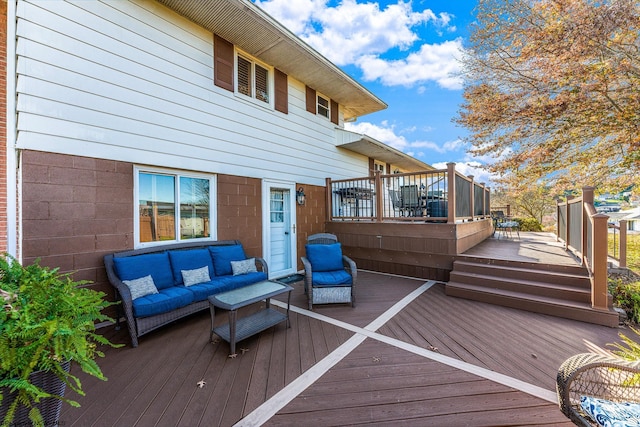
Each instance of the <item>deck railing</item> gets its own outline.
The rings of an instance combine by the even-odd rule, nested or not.
[[[582,192],[582,197],[568,198],[566,202],[558,202],[557,207],[557,238],[564,243],[566,248],[574,253],[589,271],[591,283],[591,304],[593,308],[608,310],[607,267],[607,215],[597,213],[594,204],[594,187],[583,187]]]
[[[447,169],[393,174],[383,174],[376,172],[373,176],[340,180],[327,179],[327,199],[328,217],[333,221],[391,221],[452,222],[490,217],[490,189],[482,183],[476,183],[471,175],[467,177],[455,171],[455,163],[448,163]]]
[[[620,220],[618,225],[611,223],[607,225],[613,236],[613,241],[611,247],[611,251],[608,251],[608,255],[612,258],[617,260],[620,268],[627,268],[627,234],[628,220]]]

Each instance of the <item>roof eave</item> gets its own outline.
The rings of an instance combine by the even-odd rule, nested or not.
[[[342,106],[344,120],[349,120],[382,110],[388,107],[385,103],[322,55],[261,9],[248,0],[157,0],[157,1],[204,28],[224,38],[242,50],[287,74],[336,101]]]

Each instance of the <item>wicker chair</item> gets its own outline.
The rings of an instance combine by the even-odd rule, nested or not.
[[[345,255],[341,255],[342,267],[334,272],[316,272],[316,277],[314,281],[313,262],[307,257],[301,257],[302,262],[305,270],[304,289],[308,297],[309,310],[313,310],[313,304],[344,303],[350,303],[352,307],[355,306],[355,291],[357,276],[357,268],[355,262]],[[307,240],[307,256],[309,252],[308,246],[312,245],[331,245],[339,242],[334,234],[324,233],[320,233],[309,236]],[[338,281],[334,284],[330,284],[332,273],[335,273],[334,277],[343,279]],[[324,275],[323,280],[318,276]]]
[[[560,409],[574,424],[581,426],[597,426],[584,413],[580,406],[580,396],[589,396],[614,402],[625,402],[640,403],[640,361],[634,362],[627,361],[616,357],[590,353],[574,355],[568,359],[560,366],[557,376],[557,392]]]

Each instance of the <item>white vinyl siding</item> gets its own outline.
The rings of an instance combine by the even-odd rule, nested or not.
[[[348,151],[336,149],[335,127],[330,121],[319,120],[305,111],[305,84],[289,76],[289,114],[282,114],[255,101],[213,85],[213,35],[158,3],[146,1],[87,2],[35,1],[18,0],[17,9],[18,132],[17,148],[109,159],[176,169],[295,181],[324,186],[326,176],[336,179],[368,175],[367,158]]]

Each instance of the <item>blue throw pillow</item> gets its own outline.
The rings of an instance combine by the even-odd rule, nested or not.
[[[158,290],[174,286],[174,280],[169,259],[169,255],[165,252],[160,253],[147,254],[117,258],[115,256],[114,261],[116,271],[120,280],[135,280],[146,276],[151,275],[154,283]]]
[[[231,264],[231,261],[241,261],[247,258],[241,245],[221,245],[219,246],[209,246],[209,250],[213,259],[213,263],[215,271],[215,275],[218,276],[233,275]]]
[[[320,272],[340,270],[344,268],[342,258],[341,243],[335,243],[333,244],[310,244],[306,245],[306,256],[312,266],[313,272]]]
[[[169,251],[169,256],[173,273],[174,280],[176,284],[183,284],[182,270],[193,270],[207,266],[209,270],[209,277],[214,277],[214,268],[210,253],[207,249],[189,249],[187,250],[177,250]]]

